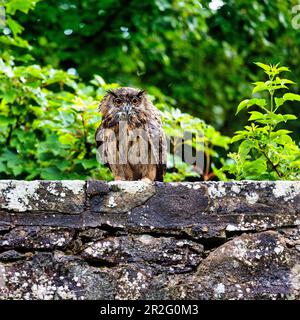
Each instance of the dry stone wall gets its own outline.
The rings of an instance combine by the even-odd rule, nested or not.
[[[146,184],[142,182],[62,181],[34,181],[30,182],[6,180],[0,182],[0,299],[300,299],[300,182],[232,182],[166,183]]]

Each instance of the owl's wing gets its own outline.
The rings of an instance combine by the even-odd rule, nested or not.
[[[99,126],[96,131],[95,134],[95,139],[97,150],[102,145],[104,141],[103,138],[104,135],[103,130],[101,126]]]
[[[155,164],[157,165],[157,175],[156,180],[163,181],[163,177],[165,173],[166,169],[167,159],[167,140],[162,128],[162,123],[158,115],[149,121],[147,128],[148,133],[148,137],[151,148],[151,155]]]
[[[104,128],[101,125],[96,131],[95,135],[95,139],[97,148],[97,157],[100,157],[100,161],[105,164],[109,166],[109,163],[113,164],[117,162],[115,158],[117,153],[116,150],[117,147],[116,142],[116,137],[114,131],[110,129]]]

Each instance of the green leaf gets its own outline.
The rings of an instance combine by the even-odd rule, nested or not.
[[[10,88],[6,91],[5,91],[4,95],[2,95],[3,100],[7,103],[12,103],[16,100],[17,96],[17,91],[12,87]],[[0,96],[1,98],[1,93]]]
[[[253,105],[257,105],[262,108],[265,106],[266,106],[266,101],[267,100],[263,99],[253,98],[255,99],[250,99],[249,104],[248,102],[248,107],[249,107]]]
[[[251,99],[247,99],[241,102],[238,106],[236,114],[238,114],[241,110],[245,108],[249,108],[250,106],[257,105],[261,107],[263,109],[266,104],[266,100],[264,99],[255,98]]]
[[[277,67],[277,71],[279,71],[279,73],[285,71],[290,72],[290,69],[287,67],[283,67],[285,66],[278,68]]]
[[[244,138],[246,136],[242,134],[237,134],[239,135],[235,135],[231,140],[231,144],[232,143],[236,142]]]
[[[287,89],[289,88],[285,85],[282,84],[278,85],[274,85],[270,86],[269,90],[273,90],[274,91],[278,89]]]
[[[44,77],[42,69],[37,65],[32,65],[34,66],[30,66],[25,69],[25,73],[27,73],[31,76],[39,79],[43,79],[46,77]]]
[[[246,108],[249,101],[249,99],[247,99],[243,101],[238,105],[236,113],[237,115],[242,109]]]
[[[264,64],[260,62],[254,62],[255,64],[267,72],[270,72],[271,68],[269,65]]]
[[[58,169],[53,167],[48,167],[50,168],[42,168],[41,171],[41,175],[42,179],[49,180],[60,180],[62,178],[62,174]]]
[[[285,114],[287,115],[283,115],[283,118],[285,122],[289,120],[297,120],[297,117],[295,115],[289,114]]]
[[[269,88],[269,86],[267,84],[264,83],[256,85],[256,88],[255,86],[252,92],[255,93],[266,90],[270,89]]]
[[[96,159],[86,159],[84,160],[83,160],[80,162],[84,168],[85,169],[97,168],[99,165],[99,164]]]
[[[266,114],[263,119],[257,119],[256,121],[260,123],[265,124],[276,125],[282,122],[286,122],[289,120],[295,120],[298,118],[294,115],[289,114],[285,115],[280,114],[268,113],[270,114]]]
[[[238,150],[239,156],[240,154],[241,159],[245,159],[246,157],[254,146],[253,142],[249,140],[244,140],[240,145]]]
[[[267,160],[262,157],[259,158],[253,161],[247,161],[244,165],[243,170],[243,174],[245,178],[245,179],[254,180],[263,180],[263,176],[265,173],[267,169]]]
[[[0,173],[3,173],[1,172],[6,173],[7,171],[7,169],[5,164],[1,162],[0,163]]]
[[[72,145],[78,140],[75,137],[68,133],[66,134],[64,134],[59,137],[59,142],[61,142],[63,144]]]
[[[8,27],[9,27],[15,36],[21,33],[24,29],[23,27],[10,17],[8,17],[7,20]]]
[[[275,99],[275,104],[277,108],[281,106],[285,102],[284,98],[279,98],[275,97],[274,101]]]
[[[287,135],[281,135],[275,138],[274,139],[273,141],[279,144],[280,144],[284,145],[293,143],[293,141],[291,137]]]
[[[14,167],[13,165],[12,171],[14,176],[16,177],[21,174],[24,170],[24,166],[22,165],[15,165]]]
[[[292,93],[286,93],[285,95],[284,93],[283,100],[286,101],[300,101],[300,95]]]
[[[40,0],[10,0],[6,3],[6,7],[7,13],[14,15],[17,10],[27,14],[29,10],[34,8],[35,4]]]
[[[259,81],[251,83],[254,84],[256,86],[262,85],[266,83],[265,82]]]
[[[285,135],[291,133],[292,131],[281,129],[282,130],[278,130],[271,133],[270,135],[271,139],[272,137],[276,137],[281,135]]]
[[[255,120],[264,118],[264,114],[260,113],[262,112],[253,111],[249,113],[251,113],[250,119],[249,117],[249,121],[253,121]]]
[[[291,80],[287,79],[282,79],[278,77],[276,77],[275,82],[274,80],[275,84],[285,85],[286,84],[294,84],[296,83]]]

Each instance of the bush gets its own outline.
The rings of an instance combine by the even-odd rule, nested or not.
[[[37,65],[22,66],[14,66],[14,61],[11,56],[9,61],[0,60],[0,97],[1,101],[0,116],[0,178],[33,179],[82,179],[93,178],[109,180],[113,177],[107,168],[97,162],[96,157],[96,149],[94,141],[94,133],[101,120],[101,116],[97,110],[97,105],[107,90],[119,86],[115,84],[107,85],[100,76],[95,76],[88,86],[80,82],[73,76],[63,71]],[[164,127],[167,134],[178,138],[187,130],[196,128],[205,132],[205,152],[211,157],[217,159],[218,154],[213,147],[227,148],[229,138],[221,136],[219,133],[199,119],[182,113],[163,102],[156,105],[162,109],[164,120]],[[170,171],[167,175],[166,181],[179,181],[191,177],[196,177],[200,178],[201,174],[191,170],[190,166],[179,161],[174,164],[170,161]],[[210,173],[210,161],[207,170],[203,178],[207,180]],[[194,146],[197,150],[202,146]]]
[[[31,56],[32,48],[28,42],[22,38],[23,27],[15,20],[16,11],[26,15],[29,10],[33,9],[38,0],[27,0],[21,1],[9,0],[4,3],[7,16],[7,24],[11,32],[0,37],[0,179],[86,179],[90,178],[108,180],[113,179],[110,171],[96,160],[96,149],[94,141],[94,133],[101,120],[101,116],[97,110],[97,106],[107,90],[121,86],[117,83],[107,84],[100,75],[94,75],[92,80],[88,82],[74,75],[74,70],[65,71],[50,65],[44,66]],[[280,97],[275,95],[279,90],[286,89],[288,84],[294,84],[291,80],[279,78],[279,74],[288,68],[258,63],[269,77],[266,82],[256,82],[254,90],[255,98],[243,101],[238,107],[238,111],[256,105],[262,110],[250,112],[251,125],[246,126],[244,130],[237,131],[231,142],[241,141],[237,153],[229,153],[230,160],[222,158],[229,146],[230,139],[202,120],[179,110],[176,100],[163,94],[159,88],[149,84],[150,97],[162,112],[164,129],[171,141],[168,157],[168,168],[165,181],[198,180],[209,180],[213,179],[228,180],[228,175],[237,179],[257,179],[300,179],[300,162],[299,147],[292,138],[289,131],[279,126],[290,120],[297,119],[295,115],[279,113],[286,101],[299,101],[299,96],[293,93],[287,93]],[[204,154],[204,168],[183,162],[178,155],[178,151],[183,143],[191,148],[195,154]],[[184,132],[203,132],[203,138],[200,142],[193,136],[183,142]],[[270,95],[268,105],[264,91]],[[222,91],[218,89],[214,94],[219,95]],[[184,92],[185,100],[190,97]],[[189,20],[181,20],[184,25]],[[178,43],[186,43],[181,39]],[[39,51],[33,50],[35,54]]]
[[[30,45],[20,37],[23,28],[12,18],[16,11],[20,10],[26,13],[32,8],[37,1],[27,0],[23,2],[9,0],[6,4],[9,26],[13,31],[11,35],[0,37],[1,46],[0,74],[0,178],[33,179],[85,179],[89,178],[109,180],[113,178],[108,169],[97,162],[94,138],[95,131],[101,120],[101,116],[96,109],[106,90],[118,87],[118,84],[106,84],[101,76],[97,75],[86,85],[77,77],[62,70],[52,68],[51,66],[43,67],[37,64],[32,64],[33,59],[29,53]],[[183,131],[195,128],[205,131],[205,144],[204,149],[207,161],[205,172],[194,171],[191,166],[180,161],[172,162],[174,158],[170,154],[169,171],[166,177],[166,181],[179,181],[191,178],[204,179],[210,179],[215,175],[210,171],[216,166],[211,159],[218,163],[218,154],[215,148],[227,148],[229,138],[225,137],[199,119],[183,113],[171,106],[172,100],[156,90],[153,98],[163,113],[166,133],[179,138]],[[204,147],[195,145],[195,141],[187,141],[197,150]]]
[[[237,153],[230,153],[228,156],[234,160],[234,164],[229,164],[224,166],[223,170],[233,174],[238,181],[244,179],[259,180],[276,180],[280,179],[289,180],[293,180],[300,179],[300,149],[290,135],[291,131],[284,129],[278,129],[279,125],[288,121],[298,119],[295,115],[283,113],[283,105],[288,101],[300,101],[300,95],[292,93],[285,93],[282,97],[276,96],[277,91],[288,89],[288,85],[295,84],[291,80],[279,77],[280,73],[289,71],[288,67],[280,67],[278,65],[267,65],[260,63],[255,63],[267,73],[268,79],[264,82],[260,81],[254,83],[253,94],[265,92],[269,95],[264,97],[249,99],[242,101],[237,108],[237,113],[244,109],[255,105],[259,107],[260,111],[250,111],[249,121],[252,122],[244,130],[236,132],[235,136],[232,138],[232,142],[241,141]],[[282,109],[282,113],[278,112]]]

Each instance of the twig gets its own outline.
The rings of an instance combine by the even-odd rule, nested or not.
[[[277,166],[273,164],[273,163],[267,155],[264,150],[260,149],[260,150],[265,157],[268,161],[272,167],[275,172],[276,172],[279,177],[282,177],[282,174],[278,171]]]

